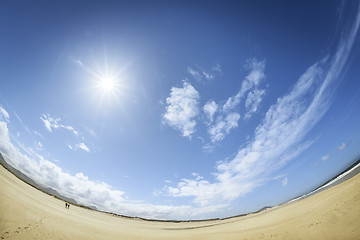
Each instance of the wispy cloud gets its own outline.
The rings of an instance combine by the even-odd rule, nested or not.
[[[217,72],[221,72],[222,70],[221,71],[221,66],[218,64],[217,64],[212,67],[212,71]]]
[[[163,123],[168,125],[180,131],[184,137],[192,138],[190,137],[195,131],[196,124],[195,117],[199,114],[198,105],[199,94],[193,86],[184,80],[182,88],[172,87],[170,92],[170,96],[166,100],[167,104],[166,108],[166,112],[163,116]]]
[[[62,128],[70,131],[74,134],[77,135],[80,133],[72,127],[72,126],[60,124],[61,119],[59,118],[53,118],[48,114],[43,114],[40,118],[43,122],[46,128],[49,132],[52,132],[53,129],[57,129]]]
[[[250,118],[252,114],[256,112],[258,108],[258,107],[262,100],[265,94],[265,90],[260,90],[256,89],[250,92],[249,91],[245,104],[245,108],[246,106],[247,111],[245,115],[245,118]]]
[[[261,123],[257,126],[254,136],[245,147],[241,148],[232,160],[222,162],[217,165],[217,172],[214,173],[215,181],[211,182],[200,177],[189,179],[183,179],[175,186],[165,186],[169,195],[176,197],[194,197],[194,202],[202,206],[221,200],[230,201],[246,194],[258,186],[263,185],[269,179],[274,172],[287,164],[299,155],[314,142],[306,139],[307,135],[325,114],[330,106],[332,95],[346,63],[353,45],[360,24],[360,15],[358,11],[355,23],[349,34],[339,41],[339,45],[334,55],[325,57],[308,68],[301,76],[288,94],[280,98],[270,107]],[[250,89],[249,85],[255,85],[258,80],[263,78],[262,73],[263,66],[257,62],[255,69],[260,69],[253,72],[248,78],[248,82],[243,84],[242,89]],[[224,105],[224,110],[230,110],[239,103],[239,97],[235,96]],[[240,90],[237,96],[241,96],[244,90]],[[345,143],[339,147],[344,148]]]
[[[328,155],[324,155],[321,159],[323,161],[325,161],[329,159],[330,155],[331,154],[326,154]]]
[[[38,140],[35,144],[36,149],[39,151],[43,151],[44,149],[44,148],[43,144],[39,141]]]
[[[215,76],[215,75],[221,73],[221,67],[218,63],[211,68],[211,71],[206,71],[202,69],[202,68],[198,66],[194,67],[189,67],[188,66],[187,71],[191,76],[193,78],[197,81],[200,82],[208,82],[216,77]]]
[[[338,150],[342,151],[343,150],[346,148],[346,144],[344,141],[338,148]]]
[[[208,132],[210,138],[213,143],[222,141],[232,130],[238,127],[238,123],[240,119],[240,114],[237,108],[240,103],[242,98],[249,92],[245,103],[246,113],[244,118],[250,118],[252,114],[256,112],[261,101],[265,94],[265,90],[259,90],[258,87],[265,77],[264,71],[265,69],[265,61],[259,61],[256,59],[249,59],[246,67],[250,72],[245,78],[240,89],[236,95],[229,97],[224,105],[220,106],[213,101],[209,101],[204,105],[203,110],[207,118]]]
[[[285,187],[288,183],[288,178],[287,177],[283,179],[282,182],[282,186]]]
[[[82,142],[74,145],[68,144],[66,144],[70,150],[78,150],[78,149],[88,152],[90,152],[90,149],[85,145],[86,144]]]
[[[10,117],[9,116],[8,112],[0,105],[0,120],[4,121],[5,122],[9,122]]]
[[[265,61],[259,61],[256,59],[253,59],[249,60],[246,66],[250,71],[250,72],[242,83],[242,85],[240,89],[236,95],[229,98],[228,99],[224,105],[223,108],[224,111],[227,112],[232,110],[238,106],[241,100],[246,93],[247,92],[252,89],[256,89],[265,77],[264,70],[265,72]]]
[[[77,143],[76,147],[84,151],[89,152],[91,151],[89,149],[83,142],[78,144]]]

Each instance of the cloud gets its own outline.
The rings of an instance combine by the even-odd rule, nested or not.
[[[230,113],[226,115],[225,119],[218,120],[216,124],[212,125],[208,130],[208,132],[212,141],[212,142],[216,142],[221,141],[225,138],[225,135],[230,133],[231,129],[238,127],[238,122],[240,118],[240,114],[236,113]]]
[[[196,80],[200,82],[201,81],[203,76],[202,75],[199,71],[195,70],[190,67],[188,67],[187,70],[190,75]]]
[[[320,159],[323,161],[325,161],[329,159],[330,155],[328,154],[324,156]]]
[[[0,104],[0,120],[1,120],[8,123],[10,118],[8,113]]]
[[[184,80],[182,88],[172,87],[171,89],[170,96],[166,100],[167,104],[166,108],[166,112],[163,116],[163,123],[168,125],[181,132],[184,137],[192,138],[190,137],[195,131],[196,124],[195,117],[199,114],[198,105],[199,94],[191,84],[185,81]]]
[[[90,149],[85,145],[86,144],[82,142],[80,143],[79,143],[75,145],[66,144],[70,150],[78,150],[78,149],[88,152],[90,152]]]
[[[17,144],[24,150],[25,154],[18,150],[10,140],[7,122],[0,118],[0,151],[7,161],[14,167],[18,169],[38,183],[44,186],[53,188],[63,195],[75,199],[78,203],[90,206],[95,206],[100,210],[114,212],[120,214],[131,216],[138,216],[153,219],[197,219],[202,218],[207,214],[215,213],[229,206],[226,204],[218,204],[201,207],[196,207],[189,205],[162,205],[150,204],[135,200],[130,200],[123,191],[115,189],[104,182],[91,179],[83,173],[79,172],[74,175],[68,173],[54,163],[47,160],[42,156],[27,148],[17,141]],[[53,161],[58,162],[58,160]]]
[[[206,143],[208,144],[204,144],[202,147],[203,152],[210,153],[214,150],[215,146],[212,144]]]
[[[256,89],[250,92],[249,91],[245,104],[245,106],[247,110],[247,113],[245,114],[245,118],[250,118],[252,114],[256,112],[258,107],[262,100],[264,95],[265,95],[265,90],[260,90]]]
[[[315,141],[306,139],[307,135],[311,130],[322,118],[330,106],[333,94],[349,56],[360,24],[360,12],[358,12],[355,23],[348,35],[343,35],[333,57],[327,56],[312,65],[302,74],[290,91],[270,107],[261,123],[257,127],[253,137],[246,146],[241,148],[232,160],[218,163],[216,167],[217,171],[212,174],[216,177],[213,182],[203,178],[183,179],[174,186],[166,186],[167,194],[176,197],[194,197],[193,202],[202,206],[219,201],[231,201],[250,192],[255,188],[264,184],[271,178],[272,174],[286,165],[310,146]],[[243,85],[242,89],[250,89],[249,85],[254,85],[262,79],[262,64],[256,63],[254,72],[248,76],[248,82]],[[237,104],[239,97],[231,99],[224,109],[230,110]],[[244,90],[240,90],[238,96],[242,95]],[[345,147],[344,143],[341,147]]]
[[[288,183],[288,178],[287,177],[283,179],[282,182],[282,186],[285,187]]]
[[[339,148],[337,149],[341,151],[345,149],[346,145],[346,143],[344,142],[338,147]]]
[[[35,146],[38,151],[43,151],[44,149],[44,148],[43,144],[39,141],[35,143]]]
[[[221,66],[218,64],[217,64],[213,66],[212,69],[213,72],[221,72],[222,70],[221,71]]]
[[[265,72],[265,60],[259,61],[256,59],[250,59],[252,60],[248,60],[246,67],[251,70],[250,71],[250,72],[246,77],[242,84],[241,88],[236,95],[229,98],[228,99],[224,105],[223,108],[224,111],[227,112],[232,110],[238,106],[241,100],[241,99],[245,94],[247,92],[252,89],[255,89],[261,82],[265,77],[264,70]]]
[[[215,78],[215,74],[221,73],[221,66],[218,64],[216,64],[216,65],[212,67],[211,71],[208,72],[197,66],[196,67],[196,68],[189,67],[188,66],[187,71],[196,81],[201,82],[207,82]]]
[[[54,129],[62,128],[70,131],[73,132],[74,135],[79,135],[79,132],[76,130],[71,126],[67,125],[63,125],[59,123],[62,120],[59,118],[55,118],[57,119],[52,118],[49,114],[43,114],[40,118],[43,122],[47,130],[50,132]]]
[[[229,134],[231,130],[238,127],[238,122],[240,118],[240,113],[234,110],[239,104],[241,99],[247,91],[252,90],[248,95],[245,106],[247,110],[245,117],[248,118],[256,111],[265,93],[265,90],[258,90],[257,87],[265,76],[264,72],[265,66],[265,61],[259,61],[255,59],[251,59],[246,66],[250,71],[243,82],[241,88],[237,94],[229,98],[224,105],[219,107],[214,100],[209,101],[203,106],[203,110],[208,122],[207,121],[208,129],[208,133],[212,142],[219,142],[223,140],[227,134]],[[212,150],[215,146],[208,145],[203,147],[203,151]],[[217,114],[216,121],[214,121],[214,116]]]
[[[42,134],[35,130],[34,129],[34,134],[38,136],[43,139],[45,139],[45,138]]]
[[[261,82],[265,77],[264,71],[265,69],[265,61],[259,61],[256,59],[250,59],[245,67],[250,70],[250,71],[243,82],[240,90],[235,96],[229,97],[224,105],[219,107],[214,101],[209,101],[203,106],[203,110],[207,119],[208,131],[207,131],[212,142],[219,142],[223,140],[226,135],[230,133],[232,129],[237,128],[240,115],[239,111],[234,109],[240,104],[241,100],[249,90],[245,104],[246,110],[245,118],[250,118],[252,114],[256,112],[261,101],[265,94],[265,90],[260,90],[257,88]],[[210,148],[205,147],[204,149],[212,150],[215,146],[208,145],[212,147]],[[215,122],[214,120],[214,116],[217,115]]]
[[[213,101],[209,101],[203,106],[203,110],[205,114],[208,119],[208,120],[211,124],[213,121],[213,117],[217,110],[218,109],[218,105]]]
[[[76,147],[84,151],[89,152],[90,152],[89,148],[83,143],[80,143],[76,145]]]

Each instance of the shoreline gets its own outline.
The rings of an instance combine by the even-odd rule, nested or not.
[[[0,151],[0,166],[4,167],[10,173],[23,182],[43,193],[56,198],[61,201],[69,202],[73,205],[89,210],[110,215],[116,217],[120,217],[128,219],[134,219],[151,222],[187,223],[198,222],[210,222],[228,220],[240,217],[243,217],[263,212],[269,210],[273,210],[278,208],[284,205],[292,203],[310,197],[345,181],[355,176],[360,173],[360,159],[354,162],[349,166],[333,177],[309,192],[274,206],[266,206],[256,211],[240,214],[235,215],[222,218],[201,219],[183,220],[173,220],[153,219],[145,218],[137,216],[130,216],[119,214],[112,212],[99,210],[95,208],[77,203],[76,200],[67,198],[68,197],[54,195],[44,190],[38,185],[41,185],[37,183],[28,176],[8,163],[9,160],[4,160],[8,157],[4,157]],[[27,178],[21,177],[15,172],[19,172]],[[56,192],[58,191],[55,190],[56,194],[62,195]],[[26,178],[29,179],[27,182]]]

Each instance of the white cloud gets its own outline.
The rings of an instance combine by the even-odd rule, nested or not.
[[[225,118],[217,121],[216,124],[212,125],[208,130],[208,132],[212,141],[212,142],[216,142],[221,141],[225,138],[225,135],[230,133],[231,129],[238,127],[238,122],[240,118],[240,114],[236,113],[229,113]]]
[[[263,120],[257,127],[253,138],[246,146],[241,148],[232,160],[221,162],[217,165],[217,172],[213,173],[216,181],[211,182],[204,179],[183,179],[175,186],[166,186],[167,194],[176,197],[194,197],[194,202],[202,206],[219,201],[231,201],[251,191],[255,188],[266,183],[273,173],[298,156],[315,141],[306,140],[307,134],[319,121],[327,111],[331,103],[331,98],[337,81],[341,75],[350,53],[360,24],[360,12],[358,12],[355,24],[348,36],[344,35],[333,57],[326,57],[312,65],[303,73],[289,93],[278,99],[276,103],[270,107]],[[262,70],[248,76],[249,82],[255,82],[260,78]],[[231,100],[228,109],[232,108],[237,101]],[[346,147],[342,143],[341,148]]]
[[[62,120],[59,118],[55,118],[57,119],[52,118],[49,114],[43,114],[40,118],[43,122],[47,130],[50,132],[54,129],[62,128],[70,131],[74,133],[72,134],[79,135],[79,132],[76,130],[71,126],[67,125],[63,125],[59,123]]]
[[[87,152],[90,152],[90,149],[85,145],[86,144],[82,142],[80,143],[79,143],[75,145],[66,144],[70,150],[74,150],[74,151],[79,149]]]
[[[203,207],[187,205],[157,205],[129,199],[123,191],[114,189],[113,187],[103,182],[91,179],[83,173],[80,172],[72,175],[64,171],[54,163],[47,160],[42,156],[18,143],[18,144],[26,153],[25,155],[17,149],[10,140],[7,124],[3,119],[0,119],[0,152],[10,164],[32,178],[41,185],[53,188],[63,195],[75,199],[78,203],[90,206],[95,206],[100,210],[108,211],[130,216],[138,216],[153,219],[197,219],[202,218],[207,214],[218,212],[229,206],[226,204],[219,204],[204,206]],[[58,162],[58,160],[53,161]]]
[[[217,64],[213,66],[212,69],[213,72],[221,72],[222,70],[221,71],[221,66],[218,64]]]
[[[243,82],[241,88],[237,94],[227,99],[226,103],[221,108],[213,101],[209,101],[204,105],[203,110],[208,120],[208,132],[212,142],[219,142],[223,140],[227,134],[229,134],[231,129],[237,128],[240,117],[240,113],[234,109],[239,105],[244,95],[249,91],[245,104],[246,110],[245,118],[249,118],[253,113],[257,111],[259,105],[262,99],[265,94],[265,90],[256,89],[265,77],[264,71],[265,69],[265,61],[259,61],[255,59],[251,59],[246,66],[250,71]],[[217,114],[216,121],[214,121],[214,116]],[[206,145],[203,149],[207,149]],[[214,146],[213,147],[208,150],[212,150]]]
[[[288,178],[287,177],[283,179],[282,182],[282,186],[285,187],[288,183]]]
[[[218,105],[213,101],[209,101],[204,105],[203,110],[206,116],[207,117],[209,122],[212,123],[213,121],[213,117],[216,112],[218,108]]]
[[[8,123],[9,122],[9,118],[10,118],[8,113],[0,104],[0,120],[1,120]]]
[[[320,159],[323,161],[325,161],[329,159],[330,155],[328,154],[324,156]]]
[[[190,75],[197,81],[201,82],[202,80],[202,76],[201,72],[194,69],[190,67],[188,67],[187,70]]]
[[[82,150],[87,151],[85,152],[90,152],[89,148],[83,143],[80,143],[76,145],[76,147],[81,149]]]
[[[258,61],[257,59],[253,59],[248,61],[247,68],[249,68],[250,72],[242,83],[241,89],[239,91],[235,96],[230,97],[224,105],[223,108],[224,111],[227,112],[232,110],[238,106],[241,100],[241,99],[249,90],[254,89],[258,86],[265,77],[264,71],[265,69],[265,61]]]
[[[196,69],[188,66],[187,71],[196,81],[201,82],[207,82],[215,78],[215,74],[220,73],[221,73],[221,67],[218,63],[217,65],[213,66],[211,70],[211,71],[208,72],[197,66],[196,65]]]
[[[192,85],[185,81],[183,83],[183,87],[181,88],[171,87],[170,97],[166,99],[167,104],[166,108],[166,112],[163,116],[163,123],[168,125],[180,131],[184,137],[192,138],[190,137],[195,131],[196,124],[195,117],[199,114],[198,105],[199,94]]]
[[[34,129],[34,134],[38,136],[43,139],[45,139],[45,137],[40,133],[35,130]]]
[[[249,91],[245,104],[245,106],[247,110],[247,113],[245,114],[245,118],[250,118],[252,114],[256,112],[259,105],[262,100],[264,95],[265,95],[265,90],[260,90],[256,89],[250,92]]]
[[[338,151],[339,149],[340,151],[345,149],[346,145],[346,143],[344,142],[338,147]]]
[[[35,143],[35,146],[38,151],[43,151],[44,149],[44,148],[43,144],[39,141]]]

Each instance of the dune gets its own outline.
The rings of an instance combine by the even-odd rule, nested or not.
[[[66,210],[64,202],[40,191],[23,182],[0,165],[0,239],[7,239],[154,239],[360,239],[360,173],[349,179],[321,192],[299,201],[296,201],[248,215],[221,220],[186,222],[175,222],[147,221],[135,218],[125,218],[72,205]]]

